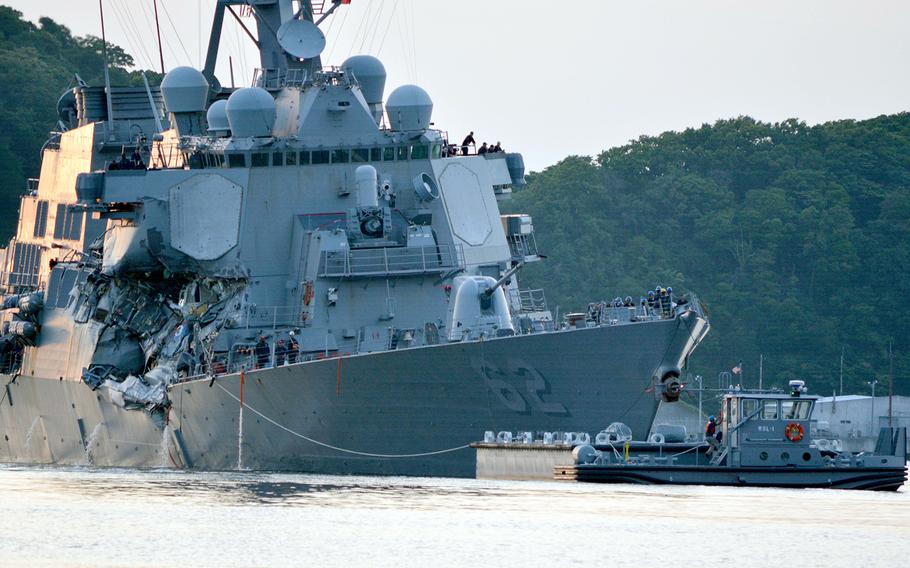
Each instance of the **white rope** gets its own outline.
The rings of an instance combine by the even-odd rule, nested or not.
[[[707,444],[708,443],[704,442],[703,443],[692,447],[684,451],[674,454],[673,454],[669,457],[676,457],[698,449],[707,445]]]
[[[268,422],[292,435],[317,445],[340,452],[367,457],[388,458],[410,458],[430,456],[453,452],[469,448],[470,444],[463,445],[451,448],[440,450],[427,452],[408,454],[383,454],[363,452],[337,447],[308,437],[285,426],[268,417],[247,403],[243,403],[243,406],[255,414]],[[240,404],[240,399],[221,385],[216,383],[216,385],[229,396]]]

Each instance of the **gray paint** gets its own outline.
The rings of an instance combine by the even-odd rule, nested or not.
[[[155,452],[177,440],[184,466],[225,469],[238,465],[237,409],[224,389],[238,395],[239,370],[246,369],[248,403],[293,430],[338,447],[379,454],[415,453],[469,443],[487,428],[592,430],[622,419],[646,433],[665,382],[674,378],[709,328],[697,305],[665,319],[641,314],[635,320],[578,322],[579,329],[543,329],[552,316],[541,306],[532,313],[521,309],[518,273],[487,302],[485,291],[513,266],[541,258],[512,252],[497,204],[523,176],[518,155],[446,156],[444,132],[429,128],[431,98],[419,87],[400,88],[389,101],[391,129],[376,120],[378,84],[318,64],[318,57],[301,63],[279,51],[273,32],[291,17],[288,1],[256,3],[264,65],[260,88],[235,90],[225,106],[233,136],[203,134],[201,108],[165,92],[179,127],[181,114],[192,114],[192,130],[167,130],[153,140],[129,139],[134,123],[99,123],[79,114],[57,147],[46,148],[39,192],[23,199],[23,211],[37,211],[40,200],[71,210],[77,201],[93,219],[65,250],[50,237],[32,237],[34,218],[24,213],[17,240],[40,247],[37,280],[55,302],[30,317],[43,331],[25,351],[10,408],[0,407],[8,443],[2,460],[78,463],[89,444],[92,464],[158,466],[162,456]],[[474,463],[466,450],[408,461],[334,453],[279,434],[249,415],[244,432],[244,468],[289,470],[471,475]],[[255,371],[247,351],[262,335],[274,346],[295,332],[303,364]],[[105,168],[130,143],[152,169]],[[36,419],[48,434],[47,455],[22,446]],[[164,87],[180,89],[186,75],[195,97],[204,81],[200,74],[178,69]],[[358,182],[356,171],[368,163],[377,172]],[[175,435],[161,430],[169,419]],[[214,90],[222,101],[230,92]]]

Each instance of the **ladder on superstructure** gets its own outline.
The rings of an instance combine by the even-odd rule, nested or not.
[[[726,457],[728,453],[728,447],[724,446],[721,451],[718,451],[713,454],[710,461],[710,465],[715,466],[720,465]]]

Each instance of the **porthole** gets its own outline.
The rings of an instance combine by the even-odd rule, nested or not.
[[[781,460],[785,462],[789,461],[790,459],[790,454],[787,452],[782,452],[780,456]]]
[[[811,460],[811,454],[808,452],[804,452],[802,455],[802,459],[807,462]]]
[[[760,460],[765,461],[768,459],[768,453],[764,451],[762,451],[759,455]]]

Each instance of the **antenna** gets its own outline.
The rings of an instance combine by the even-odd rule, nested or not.
[[[159,53],[160,65],[162,75],[164,75],[165,71],[163,56],[162,44],[160,30],[160,26],[158,14],[157,0],[153,0],[155,22],[157,35]]]
[[[107,120],[105,121],[106,129],[108,133],[109,139],[113,140],[113,124],[112,126],[113,115],[110,80],[104,21],[103,6],[103,0],[99,0],[99,7],[101,27],[102,37],[102,54],[104,62],[104,73],[107,111]]]
[[[301,59],[309,59],[319,56],[326,47],[326,38],[322,31],[313,23],[306,20],[293,19],[281,24],[277,34],[278,43],[288,54]]]

